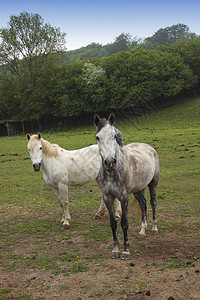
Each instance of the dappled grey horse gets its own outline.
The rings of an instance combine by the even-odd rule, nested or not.
[[[124,235],[124,249],[121,258],[124,259],[129,259],[130,255],[129,248],[129,244],[127,232],[128,230],[128,216],[129,194],[133,193],[135,197],[138,201],[142,212],[142,222],[140,234],[144,235],[147,228],[147,218],[145,193],[144,192],[147,186],[149,187],[150,195],[150,201],[153,213],[153,225],[152,232],[158,233],[156,217],[156,198],[157,186],[160,174],[159,161],[157,153],[150,145],[142,143],[134,143],[124,146],[121,132],[116,128],[113,125],[115,121],[115,116],[113,112],[107,120],[103,118],[102,120],[96,113],[94,116],[94,122],[96,126],[96,131],[95,136],[100,152],[102,158],[102,162],[97,180],[102,193],[103,199],[109,212],[111,229],[113,234],[114,247],[112,253],[112,258],[119,258],[120,256],[119,241],[117,235],[117,222],[115,218],[114,203],[114,199],[117,198],[121,202],[122,212],[121,225]]]

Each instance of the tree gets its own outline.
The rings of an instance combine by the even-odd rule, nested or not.
[[[102,67],[96,65],[90,62],[85,62],[84,67],[84,78],[88,85],[89,84],[97,84],[99,80],[100,77],[105,74],[105,72]]]
[[[11,15],[8,28],[0,28],[0,36],[2,40],[0,48],[0,64],[5,66],[11,73],[15,75],[20,75],[21,68],[25,65],[31,77],[38,75],[39,72],[44,62],[50,53],[56,53],[61,50],[64,50],[65,44],[65,33],[61,33],[59,28],[55,28],[44,22],[44,20],[37,14],[30,14],[26,12],[23,12],[18,16]]]
[[[152,37],[149,37],[144,40],[143,47],[147,49],[153,49],[162,44],[163,45],[169,45],[174,43],[178,41],[179,39],[188,37],[190,40],[191,35],[189,32],[189,27],[186,25],[182,24],[178,24],[170,27],[162,28],[157,31]]]
[[[49,59],[52,63],[53,55],[65,49],[65,33],[61,33],[60,29],[52,26],[44,22],[43,18],[37,14],[30,14],[26,12],[22,12],[19,16],[11,15],[7,28],[1,28],[0,31],[1,42],[0,47],[0,55],[1,75],[0,80],[7,81],[10,83],[10,88],[14,90],[14,94],[13,101],[18,101],[18,107],[21,107],[20,113],[22,119],[33,117],[28,114],[27,111],[23,114],[24,105],[29,104],[25,102],[35,101],[34,92],[41,76],[44,72],[45,66],[48,65]],[[38,119],[40,114],[36,114]],[[21,105],[21,100],[23,104]]]
[[[128,33],[121,33],[117,38],[116,36],[114,43],[110,44],[107,44],[105,47],[106,50],[108,51],[109,55],[123,51],[127,51],[131,50],[132,46],[132,38],[130,34]]]
[[[165,52],[167,52],[174,53],[175,55],[180,54],[183,60],[185,65],[189,66],[193,73],[197,78],[198,80],[196,84],[196,87],[199,91],[200,87],[200,37],[196,37],[190,41],[180,40],[176,43],[172,45],[168,46],[160,46],[159,49]]]
[[[139,48],[135,48],[130,52],[121,52],[104,59],[104,64],[102,67],[105,69],[108,80],[107,81],[107,91],[106,95],[108,95],[107,103],[109,103],[110,108],[116,109],[120,109],[128,107],[132,107],[156,100],[165,99],[178,95],[179,93],[192,87],[196,84],[196,76],[194,76],[191,69],[186,65],[185,65],[183,60],[179,54],[164,52],[160,50],[144,50]]]

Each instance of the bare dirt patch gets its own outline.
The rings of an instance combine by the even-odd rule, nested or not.
[[[199,251],[200,241],[198,237],[198,231],[194,229],[197,223],[197,218],[190,219],[190,224],[180,224],[171,226],[170,230],[161,226],[158,235],[154,236],[149,229],[145,238],[138,237],[137,233],[139,228],[134,223],[130,223],[129,234],[131,249],[131,257],[129,261],[114,260],[110,258],[112,247],[112,239],[111,234],[107,241],[92,241],[94,237],[87,237],[91,230],[96,231],[96,235],[101,234],[109,218],[105,217],[101,220],[93,220],[86,226],[87,230],[83,232],[76,229],[76,224],[71,223],[71,228],[66,232],[48,234],[36,233],[31,234],[23,233],[23,229],[13,235],[13,241],[2,252],[1,287],[4,295],[10,297],[5,299],[84,299],[115,299],[119,300],[144,299],[181,299],[199,299],[200,291],[200,270]],[[119,227],[119,236],[122,244],[122,234]],[[9,257],[9,262],[4,259]]]

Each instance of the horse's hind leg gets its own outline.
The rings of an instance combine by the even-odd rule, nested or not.
[[[116,209],[115,216],[116,220],[120,220],[122,215],[122,210],[121,203],[117,198],[116,201]]]
[[[153,179],[148,186],[149,187],[150,195],[150,201],[152,208],[153,217],[153,221],[152,224],[153,222],[152,231],[155,234],[159,233],[158,232],[156,216],[156,199],[157,189],[157,185],[158,181],[154,179]]]
[[[102,198],[100,205],[100,206],[96,214],[95,215],[95,219],[101,219],[104,215],[106,211],[106,206]]]
[[[147,213],[146,200],[144,196],[144,195],[146,191],[145,190],[147,189],[134,193],[134,197],[136,198],[139,203],[141,209],[142,215],[142,222],[141,229],[139,233],[140,235],[144,236],[146,235],[147,225]]]
[[[156,201],[157,185],[158,183],[154,178],[149,184],[150,199],[150,201],[152,209],[153,216],[153,220],[152,224],[153,222],[152,231],[155,234],[159,233],[158,232],[156,216]]]
[[[95,215],[95,219],[101,219],[105,214],[106,210],[106,206],[102,198],[100,206],[96,214]],[[120,220],[121,218],[122,211],[121,208],[121,204],[119,200],[117,198],[116,203],[116,209],[115,216],[116,220]]]
[[[63,184],[62,183],[59,187],[60,196],[63,206],[63,222],[62,224],[63,228],[68,229],[70,225],[69,222],[71,218],[70,215],[68,208],[68,186]]]

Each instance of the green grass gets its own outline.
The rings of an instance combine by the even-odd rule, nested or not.
[[[193,267],[195,266],[191,264],[193,263],[183,261],[183,260],[176,256],[172,256],[166,259],[166,263],[165,267],[171,269],[184,268],[189,267]]]
[[[0,263],[4,272],[16,271],[22,273],[31,270],[41,270],[56,275],[70,276],[72,274],[86,272],[97,272],[103,268],[108,268],[107,264],[112,247],[112,238],[108,216],[99,221],[94,221],[94,215],[99,206],[101,197],[96,181],[92,182],[82,187],[69,187],[69,208],[72,219],[69,231],[64,231],[59,225],[61,209],[53,191],[47,186],[42,177],[42,172],[34,172],[32,166],[26,146],[27,142],[24,134],[20,136],[0,138],[0,184],[1,188],[0,199],[0,227],[1,249]],[[159,154],[161,169],[161,175],[158,188],[158,226],[160,235],[165,238],[183,225],[187,226],[187,231],[179,231],[179,237],[183,239],[196,239],[199,235],[199,223],[197,219],[200,210],[199,191],[199,177],[200,173],[199,164],[200,142],[200,98],[195,98],[176,103],[172,106],[158,111],[153,111],[149,114],[136,119],[126,119],[120,114],[117,119],[116,125],[123,133],[124,143],[137,142],[144,142],[153,146]],[[94,127],[91,119],[91,126],[85,126],[64,132],[45,132],[41,135],[49,141],[70,150],[84,147],[95,143],[94,136]],[[148,249],[143,240],[136,235],[137,230],[131,217],[129,235],[131,242],[130,250],[135,259],[139,255],[142,249]],[[188,267],[182,258],[173,259],[164,261],[165,267],[173,269]],[[9,299],[14,287],[5,286],[0,293],[0,299]],[[142,291],[147,287],[147,283],[141,283],[135,288],[134,293]],[[195,253],[191,256],[199,261],[199,247]],[[149,246],[157,243],[151,237],[149,241]],[[120,290],[119,295],[127,292],[125,286]],[[119,237],[122,244],[123,234],[119,228]],[[117,266],[110,266],[109,272],[114,272]],[[36,299],[26,293],[24,299]],[[156,268],[161,265],[156,261],[151,264]],[[151,219],[150,205],[148,205],[149,223]],[[18,299],[22,299],[24,295],[18,295]]]

